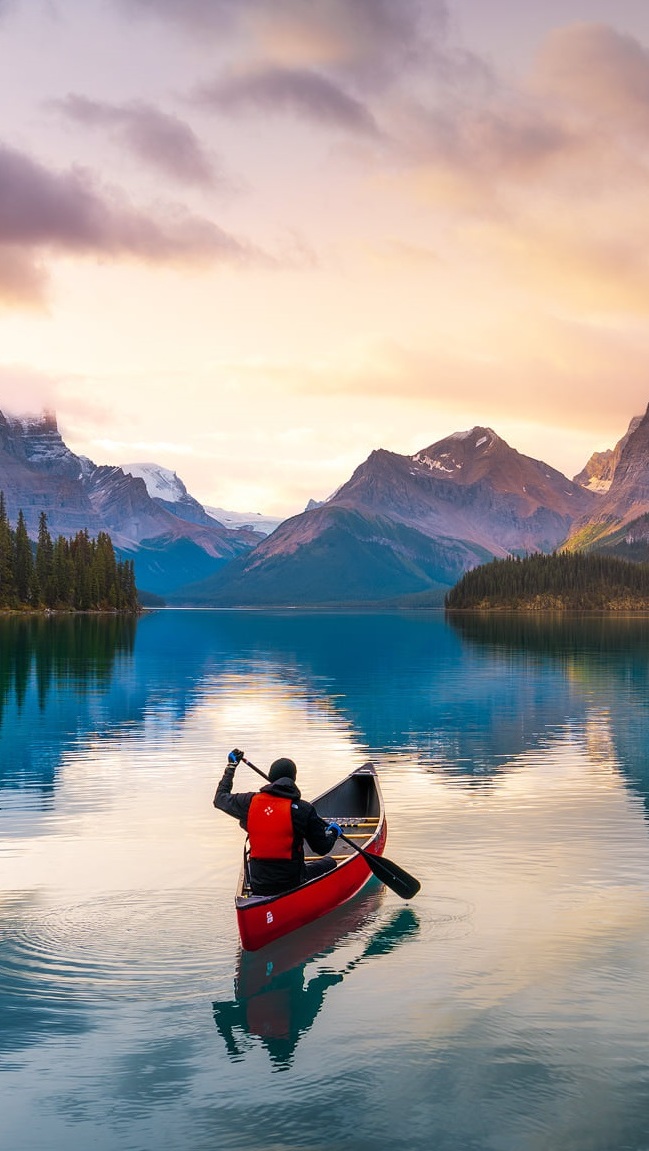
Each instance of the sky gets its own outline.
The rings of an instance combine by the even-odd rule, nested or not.
[[[287,516],[332,493],[376,447],[411,454],[456,431],[488,425],[517,449],[574,476],[594,451],[612,447],[649,401],[649,9],[646,0],[544,0],[542,6],[480,0],[0,0],[0,410],[20,415],[54,408],[66,444],[101,465],[152,461],[176,471],[193,495],[207,505]]]

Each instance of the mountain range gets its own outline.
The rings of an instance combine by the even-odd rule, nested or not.
[[[317,604],[377,601],[448,589],[465,570],[499,555],[552,550],[565,539],[573,523],[592,509],[598,496],[547,465],[516,452],[490,429],[478,427],[450,436],[407,457],[377,449],[325,503],[285,521],[250,553],[239,558],[213,577],[181,592],[186,601],[216,605]]]
[[[214,519],[187,492],[180,480],[176,501],[151,496],[143,479],[115,466],[97,466],[87,458],[76,455],[63,442],[54,413],[47,412],[39,416],[20,418],[0,414],[0,485],[10,520],[14,523],[19,510],[23,510],[29,534],[35,539],[41,510],[46,513],[51,534],[69,536],[85,528],[92,536],[103,530],[109,532],[120,558],[132,558],[134,562],[138,588],[164,595],[185,583],[206,577],[259,542],[263,536],[245,527],[229,528]]]
[[[40,510],[46,511],[51,534],[71,535],[80,529],[109,531],[119,555],[134,559],[138,587],[176,605],[255,606],[439,603],[445,591],[468,569],[493,558],[566,548],[598,548],[641,559],[649,557],[649,411],[633,419],[625,436],[610,451],[595,453],[573,481],[545,463],[517,452],[487,426],[458,432],[407,456],[377,448],[333,495],[323,502],[311,501],[304,512],[279,523],[271,518],[206,508],[189,493],[177,474],[155,463],[102,467],[70,451],[62,440],[53,412],[23,419],[0,414],[0,483],[11,519],[23,508],[30,534],[35,537]]]

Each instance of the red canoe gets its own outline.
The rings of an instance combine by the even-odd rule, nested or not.
[[[235,904],[242,947],[249,951],[254,951],[328,913],[354,896],[370,879],[372,872],[366,860],[349,845],[339,840],[332,855],[337,864],[336,868],[290,891],[271,896],[254,896],[246,882],[245,856],[235,898]],[[319,814],[326,820],[334,820],[340,824],[346,837],[372,855],[381,856],[384,850],[387,834],[384,806],[375,769],[371,763],[366,763],[316,799],[314,804]]]

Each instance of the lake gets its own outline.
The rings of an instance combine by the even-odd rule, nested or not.
[[[0,1074],[3,1145],[12,1151],[329,1151],[373,1151],[382,1144],[396,1151],[643,1151],[649,1147],[649,834],[649,619],[490,617],[446,621],[443,614],[379,615],[163,611],[136,620],[94,618],[0,619]],[[244,838],[238,823],[212,808],[213,791],[234,745],[264,769],[280,754],[296,759],[302,794],[311,799],[368,759],[377,767],[388,816],[387,856],[421,879],[421,893],[409,904],[375,882],[337,913],[256,954],[240,953],[233,903]],[[259,779],[242,763],[234,787],[252,791]]]

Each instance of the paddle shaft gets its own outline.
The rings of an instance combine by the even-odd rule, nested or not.
[[[403,899],[412,899],[420,889],[420,882],[414,877],[394,863],[382,856],[378,856],[369,852],[341,833],[339,837],[365,859],[372,872],[387,886]],[[256,766],[243,755],[241,760],[260,776],[270,782],[268,775]]]

